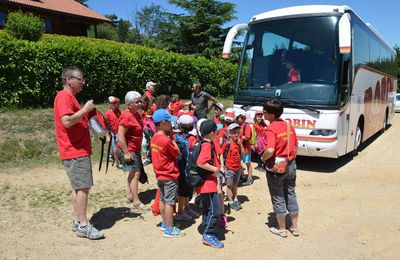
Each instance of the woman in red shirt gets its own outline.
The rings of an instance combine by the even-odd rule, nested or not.
[[[266,149],[261,158],[266,165],[267,175],[267,180],[274,211],[277,218],[279,227],[269,227],[272,233],[282,237],[287,237],[285,218],[288,210],[292,224],[289,230],[294,236],[298,236],[299,232],[297,226],[299,207],[297,201],[295,190],[296,182],[296,164],[295,160],[298,143],[294,127],[280,118],[283,111],[283,107],[280,101],[276,100],[269,100],[264,105],[263,109],[264,116],[270,123],[266,130],[265,139],[265,143]],[[280,157],[287,158],[288,162],[286,172],[282,174],[275,173],[271,171],[275,162],[276,157]]]
[[[138,184],[140,176],[144,171],[140,153],[143,135],[143,121],[140,113],[142,104],[141,95],[135,91],[129,91],[125,97],[125,103],[127,108],[121,115],[119,119],[118,138],[119,139],[118,146],[121,151],[121,156],[124,160],[123,167],[123,171],[129,173],[127,180],[128,182],[128,190],[130,191],[132,198],[134,210],[148,210],[150,209],[141,202],[138,196]],[[128,191],[128,196],[130,195]]]

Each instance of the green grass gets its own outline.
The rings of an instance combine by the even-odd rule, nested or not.
[[[30,167],[58,163],[60,162],[55,137],[53,114],[53,108],[43,108],[41,109],[14,109],[4,110],[0,112],[0,142],[0,170],[16,167]],[[101,143],[98,139],[92,138],[92,160],[98,162],[100,158],[101,147]],[[218,98],[218,102],[222,103],[226,108],[232,106],[233,102],[233,97],[227,98]],[[97,107],[103,114],[108,108],[107,104],[99,104]],[[121,110],[125,109],[125,105],[121,105]],[[214,112],[212,109],[209,114],[212,116]],[[123,96],[119,98],[123,101]],[[105,153],[107,148],[106,144]]]

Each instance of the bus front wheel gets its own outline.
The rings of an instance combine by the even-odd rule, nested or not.
[[[360,124],[358,124],[355,132],[355,139],[354,150],[352,151],[352,155],[355,156],[359,155],[358,154],[359,148],[361,144],[362,138],[362,130]]]

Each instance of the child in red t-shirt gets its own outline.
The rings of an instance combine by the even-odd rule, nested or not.
[[[245,150],[245,154],[246,155],[242,156],[242,160],[246,165],[248,174],[247,178],[243,183],[243,185],[249,185],[253,184],[252,173],[253,173],[253,169],[251,163],[251,146],[249,141],[251,138],[252,132],[250,124],[249,124],[245,122],[247,117],[247,115],[245,111],[240,111],[242,112],[239,112],[236,118],[236,122],[239,126],[240,124],[241,130],[240,139],[242,139],[244,148]]]
[[[192,103],[190,102],[185,103],[180,100],[179,95],[175,94],[172,94],[171,97],[170,102],[168,106],[168,110],[172,116],[178,116],[178,112],[186,106],[190,105]]]
[[[108,123],[110,124],[111,128],[111,136],[107,136],[107,141],[112,143],[111,144],[113,155],[115,165],[119,168],[122,168],[122,164],[119,163],[117,146],[118,138],[118,134],[119,118],[121,114],[121,112],[119,108],[120,104],[120,102],[119,98],[113,96],[109,96],[108,99],[108,104],[110,109],[104,114],[104,116]]]
[[[213,119],[216,125],[217,125],[217,129],[219,129],[223,127],[223,122],[221,122],[220,118],[221,114],[223,114],[224,107],[223,104],[219,103],[217,103],[213,105],[215,113]]]
[[[202,223],[203,231],[203,244],[216,248],[222,248],[224,245],[217,236],[218,234],[216,229],[216,225],[221,215],[221,212],[217,186],[217,178],[219,171],[219,163],[218,158],[213,146],[213,142],[216,138],[217,134],[217,125],[211,120],[207,120],[202,123],[200,127],[201,136],[205,142],[202,143],[201,149],[197,161],[197,166],[209,172],[208,176],[203,184],[199,186],[198,193],[200,194],[203,206],[203,219]]]
[[[224,153],[220,155],[221,169],[225,174],[225,178],[227,187],[228,204],[230,208],[237,211],[242,208],[240,203],[237,198],[237,186],[240,177],[244,169],[241,166],[240,159],[244,156],[245,152],[243,145],[243,140],[239,138],[240,132],[240,126],[235,123],[229,125],[228,130],[230,139],[225,142],[222,146],[222,150]]]
[[[257,159],[258,166],[254,169],[258,170],[262,170],[263,169],[263,165],[261,160],[261,156],[265,149],[265,143],[264,145],[265,139],[265,131],[267,126],[264,120],[262,111],[257,111],[255,114],[253,127],[254,127],[257,136],[256,137],[256,142],[252,147],[252,152],[253,154]]]
[[[172,121],[176,121],[177,118],[169,114],[166,109],[158,109],[153,115],[153,120],[156,126],[157,131],[151,139],[151,146],[153,162],[153,166],[160,192],[160,198],[159,207],[162,218],[161,229],[164,233],[164,237],[177,237],[184,236],[185,232],[176,227],[173,226],[173,217],[174,207],[177,201],[179,168],[178,166],[177,159],[179,155],[179,149],[176,143],[172,138]]]

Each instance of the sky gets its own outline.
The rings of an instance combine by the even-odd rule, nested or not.
[[[227,2],[233,2],[236,6],[236,19],[227,24],[226,27],[230,27],[236,24],[249,22],[252,16],[268,11],[291,6],[317,4],[342,5],[347,5],[351,7],[355,13],[365,21],[370,23],[388,43],[391,46],[400,45],[400,19],[396,16],[400,16],[400,0],[357,0],[337,1],[333,0],[329,1],[320,1],[316,0],[312,1],[300,0],[272,0],[268,1],[264,0],[232,0]],[[169,12],[176,13],[182,13],[182,11],[175,6],[169,4],[167,0],[161,0],[157,1],[153,0],[89,0],[87,3],[90,8],[99,13],[104,14],[111,14],[115,13],[118,17],[127,20],[132,20],[132,13],[152,3],[160,5]]]

